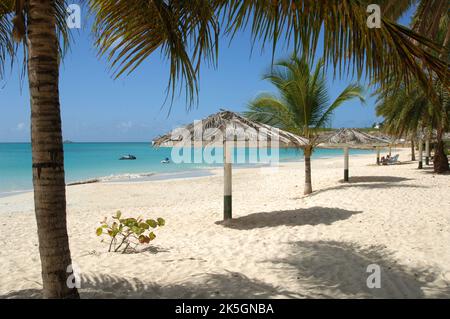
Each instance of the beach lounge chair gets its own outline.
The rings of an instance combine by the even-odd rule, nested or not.
[[[388,159],[387,160],[387,164],[390,165],[395,164],[397,163],[399,158],[399,154],[396,155]]]

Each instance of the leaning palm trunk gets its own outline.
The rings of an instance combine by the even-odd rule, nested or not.
[[[440,126],[437,130],[437,140],[433,164],[434,168],[434,172],[440,174],[447,172],[449,169],[449,165],[447,156],[445,152],[445,144],[443,140],[444,129],[447,125],[448,117],[446,107],[445,96],[440,106],[441,108],[441,117]],[[450,41],[450,27],[446,33],[441,52],[439,57],[444,60],[449,51]]]
[[[67,284],[68,273],[67,268],[71,263],[66,222],[66,206],[63,149],[61,125],[58,82],[59,78],[58,43],[56,32],[53,0],[30,0],[29,4],[27,37],[28,45],[28,71],[31,106],[31,133],[35,211],[38,231],[39,249],[42,267],[43,292],[45,298],[78,298],[78,293],[75,288],[70,289]]]
[[[312,148],[311,146],[307,146],[304,150],[305,164],[305,181],[304,194],[307,195],[312,193],[312,188],[311,169],[311,162]]]

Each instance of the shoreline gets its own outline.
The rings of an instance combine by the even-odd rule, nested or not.
[[[113,183],[137,183],[164,180],[197,178],[216,175],[214,172],[223,168],[219,165],[217,166],[207,166],[195,168],[189,168],[171,171],[172,172],[155,172],[133,173],[126,173],[115,175],[88,178],[84,180],[79,180],[67,183],[66,182],[66,187],[70,187],[88,184]],[[28,189],[24,190],[19,190],[0,192],[0,198],[10,197],[22,194],[32,193],[34,189]],[[233,169],[239,170],[242,169],[257,169],[263,167],[270,167],[270,164],[256,164],[241,164],[233,165]],[[304,159],[303,158],[295,159],[282,160],[275,166],[281,166],[286,163],[303,163]],[[312,158],[313,161],[339,158],[343,158],[343,155],[336,155],[334,156],[321,156]],[[351,157],[364,156],[370,155],[366,153],[361,154],[351,154]],[[367,151],[367,149],[356,149],[359,150],[363,150]]]

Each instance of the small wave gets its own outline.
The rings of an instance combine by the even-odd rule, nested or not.
[[[7,197],[21,194],[28,193],[33,191],[33,189],[28,189],[26,190],[18,190],[12,191],[0,192],[0,198],[5,197]]]
[[[125,174],[115,174],[107,176],[96,178],[72,182],[67,184],[69,186],[79,185],[86,184],[95,183],[106,182],[123,181],[140,179],[150,177],[156,174],[154,173],[127,173]]]
[[[113,175],[102,177],[98,179],[101,182],[108,182],[115,181],[130,180],[139,179],[153,176],[156,173],[128,173],[124,174],[121,174]]]

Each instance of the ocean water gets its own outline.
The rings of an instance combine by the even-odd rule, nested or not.
[[[210,164],[198,160],[201,156],[197,158],[197,163],[164,164],[160,161],[167,157],[172,159],[172,148],[154,148],[148,143],[71,143],[64,145],[66,182],[69,183],[97,179],[106,181],[123,180],[131,180],[153,176],[159,179],[176,174],[183,176],[194,176],[209,168],[223,165],[219,163]],[[26,143],[0,143],[0,197],[13,193],[32,189],[31,152],[31,145]],[[279,149],[279,161],[302,161],[303,154],[301,150],[293,149]],[[343,156],[343,151],[338,149],[318,149],[314,152],[313,158]],[[236,166],[256,165],[250,162],[249,155],[250,149],[237,151],[235,157],[240,156],[241,162]],[[129,161],[120,161],[120,157],[128,154],[136,155],[137,160]],[[351,154],[360,154],[373,153],[373,151],[361,150],[351,150]],[[204,150],[191,151],[191,161]],[[217,150],[216,158],[222,158],[221,149]],[[243,153],[247,160],[242,164]],[[268,156],[273,155],[269,149]],[[182,151],[177,153],[183,155]]]

